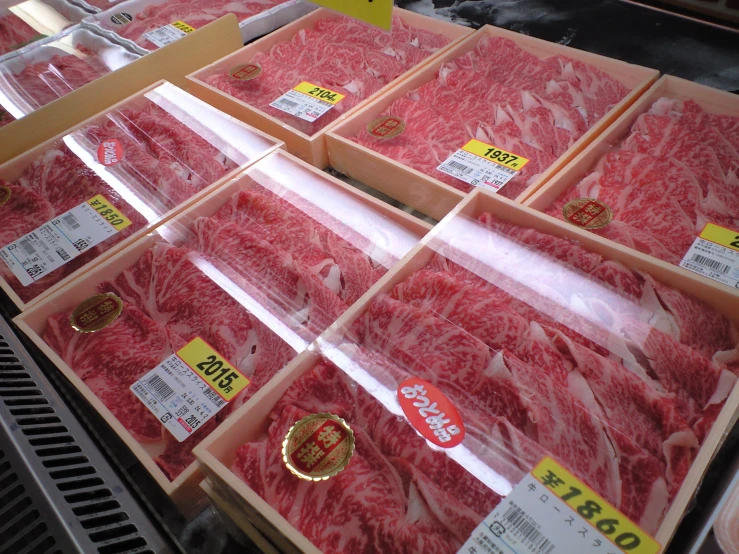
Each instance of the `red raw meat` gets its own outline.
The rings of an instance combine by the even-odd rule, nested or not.
[[[44,36],[36,31],[18,16],[12,13],[2,10],[6,13],[0,16],[0,55],[19,48]]]
[[[0,246],[4,246],[30,232],[51,219],[56,213],[53,207],[43,195],[25,187],[0,179],[0,186],[10,189],[10,197],[0,208],[0,219],[4,222],[0,228]],[[10,270],[3,263],[3,270]]]
[[[4,126],[15,121],[15,117],[7,111],[4,107],[0,106],[0,127]]]
[[[172,338],[166,329],[150,319],[136,307],[124,303],[124,308],[120,316],[114,322],[98,332],[86,334],[75,331],[70,324],[70,312],[60,312],[49,319],[43,336],[46,343],[63,359],[100,399],[126,429],[130,431],[135,439],[144,442],[158,441],[161,437],[162,427],[158,420],[143,403],[134,398],[128,387],[173,353]]]
[[[642,296],[642,282],[636,275],[636,274],[617,261],[607,260],[602,262],[590,272],[591,276],[601,281],[610,285],[616,290],[637,301]]]
[[[213,418],[206,422],[203,426],[198,428],[193,435],[181,442],[177,441],[168,431],[164,431],[165,449],[163,453],[153,460],[165,474],[170,481],[173,481],[186,470],[189,466],[195,462],[195,457],[191,450],[217,428],[217,421]],[[134,401],[141,403],[136,397]]]

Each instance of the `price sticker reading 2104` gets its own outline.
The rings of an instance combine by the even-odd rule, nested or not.
[[[459,554],[656,554],[661,548],[654,539],[551,458],[547,457],[542,460],[513,490],[477,528],[460,550]]]
[[[345,96],[337,92],[317,86],[307,82],[301,82],[301,83],[272,102],[270,106],[310,122],[315,121],[341,101]]]
[[[182,442],[212,417],[248,385],[250,381],[231,365],[216,351],[199,337],[194,339],[145,375],[131,386],[131,390],[163,424],[178,441]]]

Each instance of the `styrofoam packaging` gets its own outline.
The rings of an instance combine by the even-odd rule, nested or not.
[[[247,165],[257,160],[280,145],[278,141],[226,115],[167,82],[159,82],[0,166],[1,201],[0,216],[6,222],[0,250],[1,268],[0,285],[21,310],[48,295],[201,197]],[[117,213],[122,226],[113,228],[88,209],[88,203],[100,193],[110,205],[108,214]],[[22,244],[28,257],[21,258],[15,248]],[[70,228],[63,226],[69,213]]]
[[[340,14],[324,9],[319,9],[221,59],[189,75],[190,91],[228,113],[265,131],[285,141],[288,151],[317,167],[323,168],[328,165],[325,135],[339,122],[370,102],[395,84],[403,81],[440,56],[455,44],[473,32],[468,28],[398,8],[394,8],[394,16],[400,19],[405,26],[436,33],[446,38],[449,43],[431,53],[417,64],[375,92],[361,99],[357,104],[339,115],[337,119],[326,124],[319,117],[314,122],[320,129],[309,135],[310,130],[306,129],[307,121],[283,112],[276,113],[275,109],[270,113],[236,97],[232,96],[207,82],[209,76],[228,74],[235,66],[249,63],[256,55],[268,53],[279,44],[296,39],[305,31],[313,30],[319,21],[339,18]],[[352,82],[347,83],[347,91],[353,86],[361,90],[364,75],[353,75]],[[367,26],[368,33],[386,32]],[[273,98],[263,98],[271,102],[278,99],[279,94]],[[322,75],[315,75],[312,79],[320,81]],[[282,92],[287,92],[291,89],[286,85]],[[261,77],[256,77],[253,83],[258,83]],[[389,62],[396,61],[388,55]],[[298,80],[292,86],[300,84]]]
[[[315,343],[315,350],[303,353],[194,450],[212,488],[282,551],[318,554],[320,542],[341,536],[348,544],[383,544],[383,552],[403,551],[399,545],[437,539],[434,551],[455,553],[473,530],[545,455],[553,458],[616,507],[626,512],[659,544],[653,547],[642,537],[644,551],[661,552],[667,547],[711,461],[738,417],[739,389],[733,367],[719,366],[698,351],[733,347],[738,339],[739,295],[704,287],[701,281],[480,188],[467,197]],[[288,430],[305,416],[327,412],[344,420],[355,434],[355,453],[341,472],[323,481],[298,479],[287,469],[283,451]],[[408,378],[421,379],[420,385],[439,388],[449,405],[435,393],[414,406],[429,406],[429,400],[465,431],[462,442],[447,449],[413,412],[403,388]],[[678,335],[670,323],[699,325],[699,335]],[[681,417],[691,410],[675,399],[695,399],[690,425]],[[537,488],[532,502],[539,505],[548,493]],[[519,506],[530,517],[556,517]],[[564,544],[556,534],[543,535],[549,544]],[[652,445],[642,432],[648,427],[657,433]],[[609,274],[638,280],[609,280]],[[674,301],[662,307],[657,297]],[[660,404],[657,413],[642,409]],[[678,427],[662,427],[670,419]]]
[[[200,336],[252,382],[243,395],[253,394],[344,311],[414,246],[430,226],[321,172],[279,149],[262,159],[166,223],[26,311],[16,321],[104,417],[183,512],[192,514],[202,494],[197,484],[203,479],[189,451],[213,429],[206,424],[186,443],[179,443],[154,419],[148,433],[141,429],[148,409],[127,389],[181,345]],[[141,353],[143,361],[132,361],[124,372],[92,376],[86,363],[69,349],[53,343],[56,331],[74,333],[74,342],[85,349],[109,340],[113,349],[129,341],[127,349]],[[110,327],[91,334],[76,334],[66,314],[87,298],[104,290],[121,296],[124,313]],[[149,348],[165,330],[172,348],[151,352]],[[118,392],[101,400],[100,377]],[[111,366],[101,350],[93,372]],[[141,296],[128,286],[136,281],[142,285]],[[148,267],[153,269],[149,285],[143,280]],[[116,406],[115,398],[127,393],[128,400]],[[246,398],[242,395],[232,400],[237,407]]]
[[[15,119],[19,118],[72,91],[102,75],[116,70],[140,58],[139,54],[91,29],[75,26],[50,39],[33,44],[0,61],[0,106]],[[80,68],[90,70],[90,78],[80,78]],[[32,66],[36,66],[32,73],[23,73]],[[75,64],[69,67],[70,60]],[[0,125],[6,122],[0,120]],[[77,63],[78,59],[83,65]]]
[[[2,31],[3,41],[0,45],[0,58],[33,42],[56,34],[75,23],[51,5],[40,0],[28,0],[24,2],[11,1],[0,4],[0,27]],[[61,9],[66,7],[72,12],[79,9],[71,5],[64,4],[62,0],[54,0]],[[73,13],[66,13],[67,16],[74,17]]]
[[[368,124],[385,113],[394,102],[437,78],[440,69],[472,51],[483,37],[500,38],[512,41],[522,50],[541,59],[557,56],[564,56],[596,67],[624,85],[630,92],[606,114],[591,124],[588,130],[517,196],[517,201],[522,201],[550,179],[642,94],[659,77],[657,71],[488,25],[445,53],[412,77],[400,83],[329,131],[326,139],[330,164],[338,170],[436,219],[444,217],[467,193],[430,175],[417,170],[356,142],[350,138],[368,132]],[[403,133],[396,137],[382,141],[380,145],[390,147],[403,140]],[[438,157],[433,166],[445,161],[444,154],[434,151],[433,155]],[[418,150],[431,158],[430,146],[425,150]],[[495,94],[488,96],[492,105],[496,102]],[[454,180],[464,187],[472,186],[460,180]],[[526,137],[523,130],[523,142],[531,143]],[[490,125],[506,122],[486,121]],[[506,193],[504,185],[500,193]]]
[[[179,21],[191,27],[198,28],[228,13],[234,13],[239,20],[239,26],[244,43],[262,35],[267,34],[315,9],[312,4],[298,0],[269,0],[269,7],[260,10],[259,3],[219,1],[220,7],[210,7],[207,0],[193,3],[180,0],[127,0],[86,18],[85,22],[116,33],[135,44],[143,52],[155,50],[170,41],[184,35],[185,31],[173,30],[171,24]],[[143,35],[155,32],[163,27],[170,32],[168,38],[158,39],[153,42]],[[153,24],[138,24],[143,20],[154,20]]]
[[[713,132],[723,130],[707,119],[716,116],[733,116],[739,123],[739,98],[733,94],[671,76],[663,76],[601,135],[557,175],[525,201],[525,205],[544,212],[556,206],[556,218],[563,219],[561,204],[570,197],[586,194],[595,198],[613,198],[612,188],[627,193],[618,205],[609,206],[613,213],[613,222],[594,232],[605,237],[614,237],[627,247],[632,239],[635,248],[659,264],[678,265],[691,250],[687,246],[701,234],[707,221],[739,233],[739,204],[733,192],[736,186],[736,169],[726,171],[724,182],[717,180],[718,174],[710,168],[721,162],[731,162],[721,154],[713,155],[716,142],[711,144],[706,140],[701,146],[705,162],[682,159],[677,146],[687,138],[683,133],[679,142],[670,142],[670,136],[678,136],[678,131],[664,133],[661,145],[647,144],[665,150],[660,156],[641,154],[637,151],[620,149],[643,114],[647,114],[659,100],[666,98],[668,104],[673,100],[695,103],[687,111],[696,107],[704,112],[703,124]],[[604,178],[607,186],[596,187],[600,180],[593,180],[584,193],[574,188],[591,175],[597,178],[598,163],[608,155],[614,155],[618,158],[606,166]],[[658,108],[656,118],[678,124],[683,116],[677,113],[665,113]],[[723,277],[739,280],[737,269],[719,269],[714,265],[708,267]],[[659,230],[658,222],[662,216],[674,218],[669,233]],[[724,260],[706,252],[705,264],[726,264]],[[706,286],[728,288],[726,284],[706,277],[702,279]],[[678,211],[657,207],[661,201],[677,202]],[[693,183],[695,193],[699,198],[682,198],[688,195],[686,181]],[[711,139],[723,141],[723,148],[734,149],[722,134]],[[646,186],[661,187],[651,200],[647,199],[651,189]],[[680,188],[678,197],[671,187],[676,183]],[[640,214],[655,213],[655,217],[640,218]],[[690,141],[706,128],[690,134]],[[640,202],[644,211],[631,209]],[[735,154],[733,164],[739,168],[739,158]],[[667,180],[659,172],[671,172]],[[611,228],[618,224],[625,226],[623,230]],[[692,215],[687,202],[694,202]],[[654,170],[655,163],[662,163],[661,169]],[[644,200],[640,201],[638,195],[644,192]],[[721,214],[720,210],[727,210],[729,214]],[[624,172],[624,161],[629,166]]]
[[[66,0],[43,0],[43,2],[52,8],[72,23],[78,23],[90,15],[90,11],[73,2]]]

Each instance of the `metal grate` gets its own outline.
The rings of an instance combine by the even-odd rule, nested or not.
[[[171,551],[167,543],[129,493],[108,463],[12,333],[5,321],[0,320],[0,554],[50,554],[74,552],[108,554],[149,554]]]

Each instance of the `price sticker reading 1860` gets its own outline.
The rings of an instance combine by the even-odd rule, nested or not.
[[[249,384],[249,380],[201,338],[197,337],[146,374],[129,388],[163,424],[178,441],[182,442],[202,426]]]
[[[306,121],[313,122],[332,108],[343,99],[345,95],[331,90],[320,87],[308,82],[301,82],[301,83],[272,102],[270,106],[300,118]]]
[[[551,458],[545,457],[531,472],[525,476],[476,529],[457,554],[657,554],[661,548],[654,539]]]
[[[491,188],[497,191],[509,181],[528,163],[527,159],[489,144],[474,139],[471,140],[445,160],[437,169],[445,173],[472,185]]]

